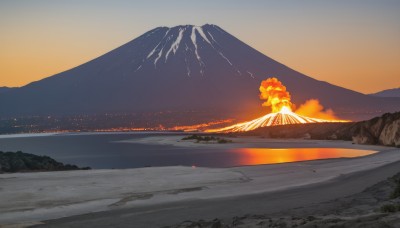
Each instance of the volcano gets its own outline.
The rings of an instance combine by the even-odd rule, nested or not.
[[[286,85],[293,96],[293,102],[300,104],[311,98],[317,98],[325,107],[334,109],[336,114],[343,118],[349,118],[354,120],[368,118],[378,113],[400,110],[400,99],[369,96],[308,77],[268,57],[247,45],[218,26],[208,24],[201,26],[185,25],[173,27],[158,27],[119,47],[95,59],[74,68],[10,91],[0,94],[0,117],[63,115],[115,113],[156,112],[190,112],[191,118],[195,121],[199,115],[242,119],[259,116],[262,110],[256,98],[259,84],[263,78],[272,76],[276,77]]]
[[[327,120],[307,117],[305,116],[299,115],[287,109],[283,109],[276,113],[270,113],[266,115],[248,122],[240,123],[230,126],[222,128],[206,130],[206,132],[238,132],[249,131],[254,130],[261,127],[272,126],[282,125],[297,124],[316,123],[331,122],[349,122],[344,120]]]
[[[260,99],[267,100],[261,105],[268,107],[270,107],[272,112],[259,118],[242,123],[234,124],[234,125],[217,129],[210,129],[205,132],[241,132],[254,130],[261,127],[283,125],[312,123],[335,122],[350,122],[346,120],[340,120],[334,115],[332,110],[328,113],[321,112],[323,113],[326,119],[314,118],[307,116],[297,114],[291,110],[295,105],[291,101],[291,95],[284,85],[278,79],[273,77],[262,81],[259,89],[260,91]],[[309,109],[313,110],[312,115],[321,114],[320,111],[315,112],[315,105],[311,106],[303,105],[301,109]]]

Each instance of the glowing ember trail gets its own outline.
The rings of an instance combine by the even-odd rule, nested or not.
[[[259,89],[261,93],[260,95],[260,99],[267,100],[262,104],[265,106],[270,107],[272,112],[259,118],[249,121],[222,128],[205,130],[208,132],[237,132],[254,130],[260,127],[293,124],[318,123],[321,122],[350,122],[346,120],[337,120],[333,115],[330,109],[324,116],[331,119],[323,119],[313,118],[297,114],[291,110],[293,106],[290,95],[285,86],[276,78],[269,78],[266,80],[262,81]],[[311,101],[319,103],[316,99]],[[302,106],[302,112],[304,109],[306,106]]]

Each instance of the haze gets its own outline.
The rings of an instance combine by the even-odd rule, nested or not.
[[[173,26],[183,24],[202,25],[206,23],[217,24],[246,43],[270,57],[313,78],[365,93],[369,93],[399,86],[400,70],[398,63],[400,56],[400,13],[400,1],[389,0],[381,1],[358,0],[354,1],[230,1],[226,0],[216,1],[207,0],[201,1],[146,1],[141,2],[127,1],[105,1],[85,0],[56,1],[48,0],[26,1],[1,0],[0,5],[0,65],[0,86],[22,86],[26,84],[74,67],[105,53],[139,36],[149,30],[159,26]]]

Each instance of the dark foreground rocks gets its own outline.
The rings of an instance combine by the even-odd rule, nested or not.
[[[166,228],[237,228],[266,227],[287,228],[292,227],[307,228],[324,227],[337,228],[341,227],[358,228],[396,228],[400,227],[400,173],[395,176],[366,189],[363,192],[346,197],[306,207],[297,208],[268,215],[260,213],[259,215],[246,215],[229,219],[221,219],[217,218],[213,220],[185,221],[179,224],[163,227]]]
[[[41,171],[54,171],[77,170],[85,170],[90,169],[89,167],[81,168],[75,165],[65,164],[58,162],[51,158],[47,156],[38,156],[33,154],[25,153],[20,151],[16,152],[4,152],[0,151],[0,173],[24,172]]]

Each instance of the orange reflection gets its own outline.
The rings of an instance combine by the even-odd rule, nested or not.
[[[353,149],[335,148],[295,148],[281,149],[259,148],[242,148],[233,151],[239,154],[239,163],[248,165],[267,164],[272,164],[281,163],[302,161],[323,159],[336,158],[348,158],[355,157],[364,156],[376,153],[376,151],[364,150]]]

